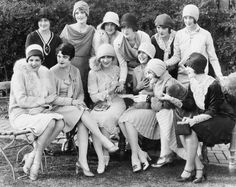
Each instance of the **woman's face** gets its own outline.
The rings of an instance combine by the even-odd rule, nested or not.
[[[194,68],[193,70],[192,68],[187,66],[186,69],[189,79],[192,78],[194,78],[196,75],[195,70],[194,72]]]
[[[185,26],[188,28],[193,28],[195,26],[194,19],[193,17],[189,16],[184,16],[183,20],[184,19]]]
[[[149,59],[148,55],[144,52],[143,51],[139,51],[138,54],[138,59],[141,64],[146,64],[147,63]]]
[[[129,39],[133,39],[135,35],[135,31],[130,27],[123,27],[122,26],[121,31],[124,35],[126,39],[127,37],[128,41]]]
[[[116,25],[114,23],[108,22],[110,23],[105,23],[104,28],[105,32],[109,35],[111,35],[115,33],[116,31]]]
[[[156,26],[157,32],[162,38],[169,37],[170,33],[169,32],[169,28],[161,26],[157,26],[157,28]]]
[[[44,31],[50,30],[50,21],[46,18],[41,18],[38,22],[38,24],[39,30]]]
[[[87,13],[86,15],[85,11],[78,9],[76,10],[74,15],[77,22],[77,23],[81,23],[79,24],[83,23],[87,23]]]
[[[29,56],[28,63],[30,67],[33,71],[37,72],[40,67],[42,63],[42,61],[40,57],[38,56],[31,56],[30,58]]]
[[[67,68],[71,63],[71,60],[69,55],[63,55],[60,50],[57,55],[57,60],[59,67],[63,68]]]
[[[145,78],[146,77],[151,81],[149,82],[154,83],[158,81],[158,79],[159,79],[161,78],[156,76],[156,75],[152,70],[148,69],[146,72]]]
[[[100,58],[100,62],[102,66],[102,67],[106,68],[110,67],[113,61],[113,57],[111,56],[104,56]]]

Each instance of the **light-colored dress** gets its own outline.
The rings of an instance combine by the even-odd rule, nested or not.
[[[64,70],[57,65],[54,65],[50,70],[50,71],[53,75],[56,88],[56,92],[58,96],[54,102],[52,103],[55,105],[54,110],[55,112],[60,114],[63,115],[65,122],[66,122],[65,127],[63,131],[66,132],[70,132],[79,121],[85,109],[85,108],[81,107],[71,106],[72,100],[80,100],[82,104],[83,103],[84,95],[82,83],[79,70],[71,64],[70,68],[69,75],[69,80],[65,81],[62,79],[64,72],[65,74]]]
[[[119,67],[114,65],[111,65],[109,71],[104,72],[102,69],[94,70],[96,69],[91,69],[89,73],[88,82],[88,90],[91,98],[94,103],[102,102],[100,101],[106,102],[107,90],[108,85],[111,83],[115,84],[118,83],[119,75]],[[91,112],[91,114],[97,121],[100,127],[106,128],[104,129],[111,134],[117,134],[118,132],[118,120],[121,114],[125,111],[126,107],[123,99],[116,95],[114,95],[111,100],[106,103],[111,106],[106,110],[101,111],[97,111],[93,109]]]
[[[49,71],[45,66],[41,66],[38,71],[38,75],[33,71],[29,67],[25,59],[21,59],[15,63],[14,69],[14,73],[11,80],[10,102],[9,105],[9,114],[10,122],[13,128],[21,130],[28,129],[32,131],[35,136],[40,136],[44,131],[47,127],[50,121],[54,119],[58,120],[63,118],[63,116],[48,109],[50,105],[45,103],[45,97],[54,92],[51,86],[51,81]]]
[[[155,140],[160,139],[160,135],[159,131],[160,131],[158,123],[156,119],[156,113],[151,109],[137,109],[133,106],[126,110],[122,115],[119,120],[119,123],[126,123],[126,125],[132,124],[141,135],[149,139]],[[134,69],[134,79],[135,77],[137,81],[137,85],[144,77],[144,70],[140,67],[142,66],[139,66]]]

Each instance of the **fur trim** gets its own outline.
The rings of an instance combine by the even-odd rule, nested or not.
[[[101,70],[101,65],[99,61],[97,60],[96,56],[94,56],[90,58],[89,63],[90,69],[94,71],[98,71]]]

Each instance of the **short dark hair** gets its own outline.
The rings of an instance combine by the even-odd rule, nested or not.
[[[63,43],[59,45],[59,46],[56,50],[56,54],[57,54],[61,51],[62,54],[64,55],[68,55],[70,57],[70,61],[73,57],[74,59],[75,54],[75,50],[74,46],[70,43],[66,42],[67,43]]]
[[[200,53],[195,52],[193,53],[189,56],[189,57],[186,62],[186,65],[192,68],[196,74],[200,74],[204,73],[205,67],[206,69],[207,61],[207,60],[205,56]]]

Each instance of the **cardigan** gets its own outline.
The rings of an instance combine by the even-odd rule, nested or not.
[[[70,64],[70,68],[69,75],[72,81],[72,86],[73,96],[72,98],[68,97],[60,97],[60,90],[62,82],[63,81],[61,77],[62,77],[63,73],[64,70],[57,65],[59,64],[57,64],[50,69],[50,73],[53,75],[55,88],[56,90],[57,97],[52,104],[64,106],[65,105],[71,105],[73,99],[74,100],[80,100],[82,104],[84,101],[84,94],[82,82],[80,74],[80,72],[75,66],[71,65]]]

